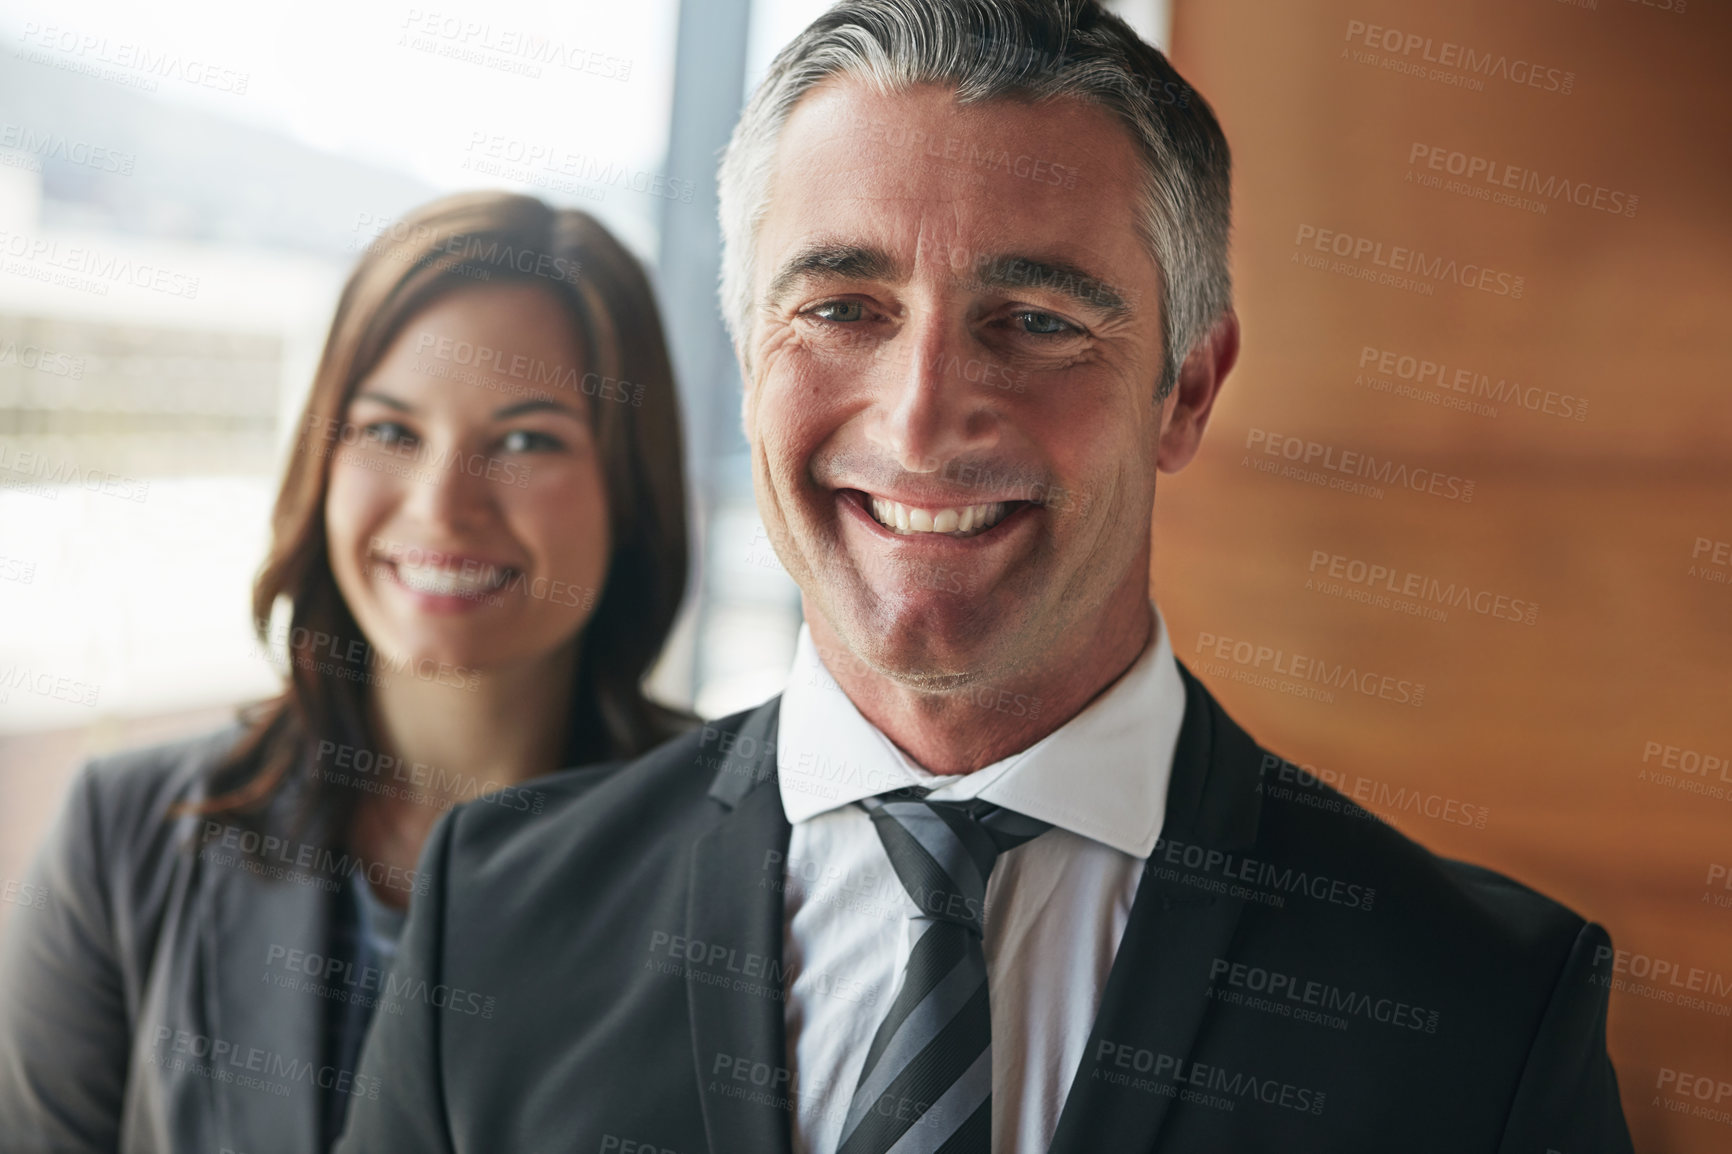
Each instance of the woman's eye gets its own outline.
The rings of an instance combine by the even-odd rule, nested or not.
[[[379,421],[364,425],[361,429],[362,436],[369,441],[386,446],[402,446],[410,444],[414,441],[414,435],[402,424],[392,421]]]
[[[500,447],[502,451],[512,453],[560,450],[565,447],[564,442],[558,438],[546,433],[532,430],[514,430],[507,433],[501,438]]]
[[[853,323],[865,319],[865,307],[861,302],[851,301],[839,301],[825,303],[811,310],[811,314],[826,320],[838,323]]]
[[[1074,326],[1054,315],[1036,311],[1024,311],[1014,314],[1012,319],[1020,323],[1023,331],[1036,336],[1055,336],[1074,331]]]

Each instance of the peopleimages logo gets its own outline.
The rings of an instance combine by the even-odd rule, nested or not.
[[[41,50],[19,54],[36,62],[154,92],[159,86],[156,78],[177,80],[193,86],[239,96],[246,95],[250,74],[183,55],[176,51],[124,40],[112,42],[109,37],[62,26],[25,21],[20,41],[25,47]]]
[[[1587,980],[1601,987],[1707,1012],[1719,1016],[1732,1016],[1732,976],[1720,971],[1682,964],[1677,961],[1604,945],[1595,948],[1592,960],[1594,971]]]
[[[895,148],[906,148],[924,155],[984,172],[997,171],[1039,183],[1051,184],[1068,189],[1075,187],[1079,171],[1076,167],[1059,165],[1047,159],[1020,154],[1013,157],[1009,151],[950,136],[930,137],[924,132],[891,122],[875,121],[869,128],[869,137]]]
[[[12,366],[53,376],[76,380],[83,379],[86,366],[86,358],[31,344],[20,346],[16,340],[0,341],[0,366]]]
[[[23,153],[39,161],[48,160],[57,161],[117,175],[132,175],[136,161],[136,155],[50,131],[45,131],[9,121],[0,121],[0,149]]]
[[[1344,663],[1330,663],[1322,659],[1206,632],[1199,632],[1194,652],[1199,658],[1210,657],[1221,663],[1233,663],[1223,668],[1231,672],[1233,665],[1253,676],[1260,674],[1287,679],[1295,685],[1336,688],[1415,707],[1424,705],[1425,684],[1371,671],[1363,671]],[[1222,675],[1222,667],[1210,669],[1205,661],[1199,667],[1211,674]],[[1333,696],[1325,693],[1321,699],[1333,702]]]
[[[11,449],[0,443],[0,489],[32,487],[51,499],[58,499],[57,486],[77,486],[87,491],[141,503],[148,498],[150,481],[126,477],[95,468],[83,468],[70,461],[53,459],[38,451]]]
[[[423,247],[455,256],[467,267],[454,270],[465,275],[480,274],[485,280],[486,266],[572,284],[578,283],[582,264],[563,256],[502,243],[498,240],[464,233],[443,235],[430,224],[414,224],[382,214],[359,212],[356,219],[357,247],[373,256],[401,261],[422,259],[425,254],[419,250]],[[359,233],[369,237],[364,244],[359,242]]]
[[[143,1056],[148,1063],[178,1072],[183,1071],[284,1096],[295,1082],[356,1097],[379,1098],[380,1079],[330,1065],[318,1066],[276,1051],[164,1025],[156,1028],[153,1046]],[[263,1082],[248,1075],[281,1080],[275,1083]]]
[[[1732,1081],[1705,1074],[1695,1074],[1663,1066],[1659,1068],[1655,1089],[1666,1093],[1664,1098],[1656,1097],[1653,1103],[1670,1112],[1732,1126]]]
[[[197,277],[146,262],[136,262],[128,257],[80,245],[64,246],[56,239],[0,230],[0,254],[7,258],[4,272],[106,297],[110,285],[121,284],[190,300],[197,299],[200,283]]]
[[[1382,497],[1382,490],[1358,481],[1405,488],[1423,494],[1470,503],[1474,495],[1475,481],[1434,470],[1416,467],[1353,450],[1253,427],[1247,430],[1246,450],[1260,450],[1263,457],[1278,458],[1292,463],[1294,479],[1309,480],[1334,488]],[[1260,461],[1256,455],[1249,455],[1241,461],[1267,473],[1281,471],[1280,461]]]
[[[641,407],[645,387],[590,371],[579,373],[578,368],[558,364],[550,365],[540,358],[422,331],[418,336],[414,348],[416,355],[429,354],[438,360],[462,367],[473,367],[478,374],[489,373],[503,375],[526,383],[513,391],[520,394],[540,388],[560,390]],[[485,383],[486,377],[478,377],[473,383]]]
[[[1343,989],[1327,982],[1303,978],[1292,974],[1217,957],[1211,963],[1211,985],[1208,995],[1216,1000],[1242,1004],[1244,999],[1229,998],[1219,987],[1225,986],[1242,994],[1259,995],[1334,1016],[1335,1020],[1321,1022],[1336,1028],[1346,1028],[1348,1017],[1356,1017],[1395,1027],[1432,1034],[1437,1032],[1439,1012],[1413,1005],[1402,1000]]]
[[[1506,194],[1512,207],[1529,207],[1514,193],[1521,193],[1625,217],[1635,217],[1639,201],[1638,196],[1581,180],[1575,181],[1553,175],[1542,178],[1537,170],[1470,154],[1441,145],[1432,145],[1417,141],[1410,144],[1408,165],[1463,179],[1469,187],[1485,186],[1478,200]],[[1543,214],[1546,209],[1545,201],[1538,201],[1538,209]],[[1414,168],[1410,168],[1407,180],[1415,180]],[[1440,178],[1432,187],[1444,187]]]
[[[1292,261],[1316,268],[1326,267],[1314,257],[1301,260],[1301,247],[1340,258],[1339,268],[1329,264],[1326,269],[1397,287],[1428,286],[1446,282],[1512,299],[1523,299],[1526,277],[1472,262],[1460,263],[1453,256],[1430,255],[1411,247],[1303,223],[1298,226]]]
[[[1188,843],[1160,837],[1148,859],[1155,876],[1192,884],[1204,882],[1200,887],[1254,900],[1275,897],[1263,903],[1280,908],[1284,903],[1281,897],[1294,895],[1365,912],[1373,910],[1377,889],[1299,868],[1245,856],[1194,843]],[[1236,883],[1262,888],[1261,896],[1254,891],[1232,893]],[[1227,888],[1206,883],[1216,880],[1227,883]],[[1179,869],[1158,870],[1158,864]]]
[[[1697,536],[1691,551],[1691,563],[1686,574],[1712,583],[1724,585],[1732,582],[1732,541],[1720,540],[1704,536]]]
[[[521,174],[528,183],[536,172],[581,183],[575,186],[550,185],[570,192],[589,185],[598,193],[604,188],[616,188],[685,204],[692,204],[696,185],[692,180],[674,178],[644,169],[634,169],[597,155],[574,152],[559,142],[530,140],[477,130],[470,133],[462,168],[502,175]]]
[[[388,1012],[401,1013],[404,1002],[418,1002],[441,1009],[488,1019],[494,1018],[496,998],[442,983],[430,984],[424,979],[397,975],[387,967],[359,964],[354,960],[270,943],[266,955],[266,978],[280,988],[293,989],[315,996],[368,1005],[384,1005]]]
[[[408,782],[417,789],[402,791],[401,796],[444,808],[474,800],[522,812],[541,813],[546,802],[540,792],[431,765],[329,740],[320,740],[316,748],[313,775],[368,791],[398,797],[398,793],[385,787],[384,776],[389,770],[392,782]]]
[[[1476,829],[1484,829],[1490,809],[1449,797],[1338,770],[1327,769],[1306,763],[1293,763],[1272,754],[1265,754],[1260,767],[1261,791],[1267,796],[1346,816],[1396,825],[1395,814],[1419,816]],[[1319,786],[1326,786],[1335,793],[1327,792]]]
[[[319,843],[293,840],[228,823],[206,819],[200,838],[200,856],[220,866],[236,866],[275,878],[292,878],[304,884],[349,879],[359,872],[375,888],[392,888],[424,896],[428,887],[428,875],[406,868],[338,851]],[[319,885],[328,890],[333,886]]]
[[[1464,609],[1482,616],[1528,625],[1536,624],[1538,607],[1534,601],[1515,598],[1464,582],[1451,581],[1447,583],[1436,577],[1320,549],[1313,549],[1307,571],[1306,588],[1336,595],[1344,595],[1338,585],[1345,584],[1381,598],[1383,593],[1414,600],[1427,610],[1440,611],[1443,607]]]
[[[402,20],[398,45],[450,59],[479,64],[501,71],[539,78],[542,74],[542,66],[624,83],[630,81],[633,62],[525,28],[518,28],[464,19],[460,16],[410,7]]]
[[[0,669],[0,705],[9,702],[14,691],[21,691],[43,697],[89,707],[96,706],[101,686],[65,676],[60,676],[15,664]]]
[[[1315,1115],[1323,1113],[1326,1095],[1321,1091],[1212,1064],[1207,1064],[1103,1038],[1096,1047],[1092,1079],[1217,1109],[1231,1110],[1246,1100]]]
[[[456,445],[429,452],[419,444],[403,441],[380,441],[352,422],[309,412],[302,444],[307,452],[321,459],[345,451],[350,465],[427,484],[441,483],[448,474],[463,474],[521,488],[529,484],[532,465],[479,452],[466,453]]]
[[[1696,775],[1704,777],[1715,774],[1721,782],[1732,782],[1732,758],[1683,747],[1656,740],[1645,741],[1642,758],[1643,764],[1657,758],[1662,768],[1678,771],[1686,775]]]
[[[1463,80],[1477,80],[1481,89],[1485,79],[1501,79],[1514,84],[1564,95],[1572,93],[1575,73],[1517,58],[1513,60],[1506,54],[1479,50],[1469,46],[1350,18],[1346,25],[1344,40],[1387,55],[1388,61],[1355,59],[1359,63],[1406,64],[1390,70],[1458,83]]]
[[[1418,396],[1447,407],[1495,417],[1498,411],[1478,402],[1482,399],[1577,422],[1587,419],[1588,399],[1500,377],[1495,380],[1487,373],[1396,350],[1364,344],[1359,355],[1355,383],[1398,394]]]

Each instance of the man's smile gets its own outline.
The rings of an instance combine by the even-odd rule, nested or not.
[[[965,537],[983,533],[1004,519],[1020,502],[997,501],[984,503],[930,507],[906,504],[900,501],[872,494],[863,494],[866,498],[866,509],[880,525],[899,533],[934,533]]]
[[[838,489],[836,493],[837,502],[844,514],[871,527],[874,534],[898,541],[924,541],[983,545],[1003,539],[1040,507],[1025,500],[1002,500],[965,504],[945,504],[928,498],[920,502],[902,501],[857,489]]]

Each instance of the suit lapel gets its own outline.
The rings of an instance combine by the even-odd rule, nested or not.
[[[287,956],[272,949],[301,950],[324,957],[328,946],[328,917],[333,895],[318,886],[283,879],[267,880],[243,868],[238,854],[227,864],[204,861],[207,906],[200,961],[206,977],[208,1032],[213,1042],[225,1042],[242,1056],[253,1046],[281,1060],[277,1069],[294,1062],[317,1069],[327,1062],[322,1050],[326,1000],[301,989],[276,984],[276,980],[308,982],[314,979],[271,961]],[[314,1079],[289,1080],[290,1092],[284,1095],[212,1081],[222,1144],[239,1150],[275,1149],[312,1150],[319,1147],[322,1095]],[[272,1083],[286,1080],[242,1065],[226,1070],[238,1076],[250,1074]]]
[[[779,886],[762,884],[767,851],[786,853],[791,830],[782,810],[774,760],[779,699],[773,699],[749,716],[724,759],[709,795],[730,811],[693,847],[686,924],[687,940],[731,950],[735,960],[765,959],[748,980],[777,990],[775,997],[733,989],[734,981],[715,985],[716,970],[687,963],[687,991],[694,1053],[710,1150],[719,1154],[741,1151],[788,1154],[795,1097],[786,1048],[782,999],[783,901]],[[755,1074],[749,1081],[717,1078],[717,1058],[725,1056],[729,1072],[748,1062]]]
[[[1210,1002],[1205,998],[1212,961],[1226,952],[1237,926],[1243,901],[1183,884],[1163,862],[1163,852],[1175,845],[1236,852],[1255,842],[1260,797],[1256,792],[1259,749],[1225,714],[1196,679],[1180,665],[1186,692],[1186,711],[1176,751],[1162,838],[1149,858],[1105,988],[1090,1039],[1055,1132],[1050,1154],[1089,1154],[1104,1150],[1131,1152],[1153,1150],[1174,1099],[1136,1087],[1135,1082],[1172,1084],[1176,1062],[1189,1060]]]

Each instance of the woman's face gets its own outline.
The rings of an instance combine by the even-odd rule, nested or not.
[[[325,519],[334,579],[368,641],[393,668],[434,662],[481,672],[549,658],[575,639],[599,599],[611,552],[603,472],[592,429],[578,339],[556,300],[535,285],[466,287],[441,297],[406,324],[375,369],[357,385],[330,469]]]

